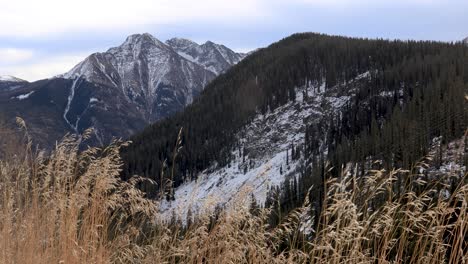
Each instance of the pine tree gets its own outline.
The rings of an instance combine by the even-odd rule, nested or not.
[[[259,212],[259,207],[257,203],[257,201],[254,194],[252,192],[251,196],[250,207],[250,213],[253,215],[257,216]]]
[[[191,227],[193,222],[193,214],[191,208],[189,208],[187,212],[186,223],[187,229]]]

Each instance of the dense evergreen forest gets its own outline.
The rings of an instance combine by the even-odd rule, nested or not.
[[[371,75],[342,112],[323,120],[322,126],[308,125],[305,146],[297,146],[292,158],[297,159],[302,158],[305,163],[298,179],[272,190],[265,205],[272,205],[275,196],[281,196],[285,207],[292,208],[302,201],[310,185],[319,186],[323,180],[327,161],[334,169],[331,173],[338,176],[341,166],[351,161],[360,162],[371,156],[381,159],[387,167],[407,167],[426,154],[430,141],[435,137],[441,136],[445,142],[460,137],[467,126],[467,109],[464,97],[468,92],[468,48],[460,43],[372,40],[330,36],[311,33],[304,33],[291,36],[254,53],[209,84],[197,100],[182,112],[152,125],[131,139],[132,143],[121,151],[125,164],[122,178],[127,179],[136,174],[153,179],[158,185],[149,183],[140,186],[153,198],[164,188],[177,186],[187,179],[195,179],[197,174],[215,163],[222,166],[229,163],[231,158],[230,150],[237,145],[235,134],[257,114],[262,114],[296,99],[296,88],[311,83],[328,88],[339,86],[343,89],[360,74],[367,72]],[[321,193],[320,188],[315,189],[312,200],[319,204]],[[328,152],[320,153],[318,144],[326,144]],[[326,142],[318,142],[318,135],[326,134]],[[385,92],[393,96],[375,96]]]

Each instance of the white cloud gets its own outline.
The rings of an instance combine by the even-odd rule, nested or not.
[[[0,64],[0,75],[11,75],[23,79],[30,81],[34,81],[38,80],[52,77],[65,72],[69,70],[78,63],[91,53],[82,53],[76,54],[61,55],[44,58],[35,58],[33,63],[16,64],[14,65]]]
[[[33,57],[34,53],[32,50],[27,49],[7,48],[0,48],[0,57],[1,63],[7,64],[11,64],[21,62],[29,59]]]
[[[287,23],[289,18],[283,16],[282,11],[286,9],[304,8],[314,16],[314,11],[319,12],[323,9],[338,9],[345,12],[351,12],[363,9],[360,7],[405,6],[403,7],[437,5],[449,2],[460,2],[465,0],[237,0],[233,1],[219,0],[112,0],[82,0],[78,1],[56,0],[0,0],[0,39],[15,39],[15,42],[24,44],[31,39],[55,39],[60,42],[60,35],[72,36],[77,33],[89,32],[107,34],[111,32],[117,32],[121,34],[129,32],[158,31],[157,26],[172,25],[177,25],[182,28],[186,25],[206,24],[227,25],[240,24],[254,27],[266,22]],[[37,79],[46,78],[65,72],[92,52],[80,51],[80,54],[57,55],[42,54],[36,50],[12,48],[0,48],[0,74],[9,74],[32,81]],[[318,30],[311,25],[309,30]],[[237,48],[241,51],[246,51],[250,49]],[[306,20],[303,25],[308,25]]]
[[[58,34],[72,31],[107,30],[117,30],[139,28],[145,25],[162,25],[170,23],[188,23],[193,20],[202,21],[245,21],[249,19],[261,19],[267,15],[266,6],[267,0],[238,0],[234,1],[204,0],[197,1],[187,0],[89,0],[74,1],[54,0],[43,0],[39,1],[25,0],[0,0],[0,36],[34,36],[46,34]]]

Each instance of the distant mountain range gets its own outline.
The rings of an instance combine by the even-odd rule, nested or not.
[[[244,58],[245,54],[237,53],[226,47],[209,41],[201,45],[189,40],[176,38],[163,42],[146,33],[128,36],[123,44],[103,52],[92,54],[68,72],[46,80],[30,83],[11,76],[0,79],[0,110],[10,118],[17,116],[24,117],[32,132],[40,134],[41,143],[54,142],[66,133],[80,133],[92,126],[95,134],[91,144],[106,144],[114,137],[126,138],[153,122],[179,111],[194,100],[208,83]]]

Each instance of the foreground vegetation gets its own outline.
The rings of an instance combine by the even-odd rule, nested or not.
[[[166,221],[158,216],[158,203],[148,199],[134,186],[144,179],[136,177],[125,183],[119,176],[122,165],[119,155],[121,144],[117,142],[104,149],[91,148],[79,154],[77,145],[82,139],[68,137],[48,156],[33,151],[28,136],[17,141],[25,143],[13,153],[4,153],[0,165],[0,263],[426,263],[467,263],[468,197],[467,176],[455,178],[448,174],[441,178],[431,179],[403,170],[383,170],[369,171],[365,177],[359,179],[352,173],[343,173],[344,177],[328,179],[321,214],[317,220],[310,216],[310,207],[306,198],[303,206],[291,211],[277,227],[268,225],[269,210],[249,207],[250,196],[248,187],[226,210],[199,216],[191,222],[183,224],[176,221]],[[423,160],[418,166],[425,167]]]

